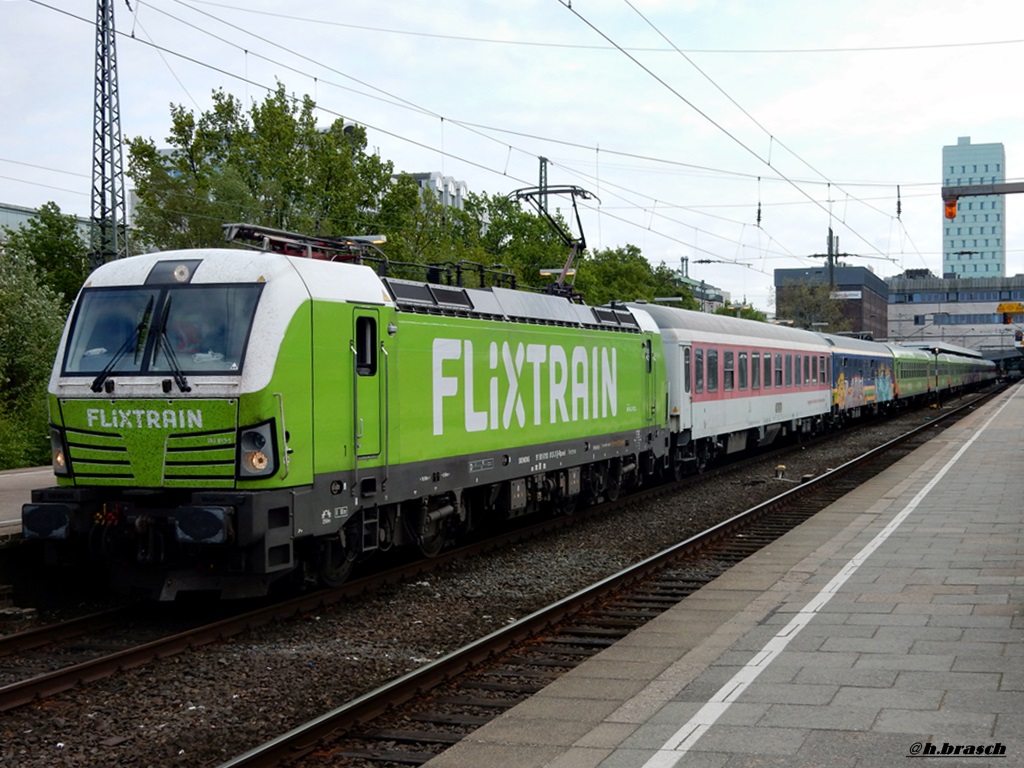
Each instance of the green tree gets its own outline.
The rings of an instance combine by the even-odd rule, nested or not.
[[[365,129],[337,120],[322,131],[315,123],[315,103],[307,96],[299,101],[288,96],[282,83],[246,113],[238,99],[220,90],[212,94],[213,108],[198,116],[182,107],[171,105],[171,133],[166,139],[167,149],[161,151],[151,139],[136,137],[129,142],[128,174],[137,188],[136,236],[145,246],[161,249],[213,246],[223,243],[221,224],[237,221],[311,234],[348,235],[375,233],[381,224],[408,212],[399,208],[410,205],[407,185],[392,184],[392,164],[366,152]]]
[[[88,245],[80,233],[76,216],[62,214],[56,203],[48,202],[39,208],[36,215],[16,229],[4,228],[5,235],[3,249],[6,258],[16,260],[20,265],[33,267],[38,281],[61,297],[65,310],[70,306],[89,272]]]
[[[753,320],[760,322],[767,322],[767,315],[749,305],[737,305],[728,304],[715,310],[714,314],[724,315],[734,317]]]
[[[469,194],[465,204],[465,211],[454,219],[465,222],[460,231],[465,239],[474,227],[478,234],[474,235],[485,257],[480,260],[517,276],[518,285],[540,287],[551,283],[554,279],[541,276],[541,270],[561,269],[569,256],[569,249],[548,222],[506,195],[481,195]],[[560,212],[556,210],[552,216],[564,230],[569,230]],[[582,255],[576,257],[577,266]]]
[[[636,245],[628,244],[622,247],[597,250],[580,264],[575,285],[583,295],[588,304],[603,304],[613,300],[628,301],[641,300],[652,301],[656,298],[680,298],[672,305],[695,310],[697,306],[687,288],[676,283],[673,272],[663,264],[654,269]]]
[[[47,386],[66,312],[57,293],[38,279],[38,265],[22,253],[5,247],[0,260],[0,469],[49,464],[49,437],[47,403]]]
[[[830,333],[836,333],[849,330],[851,326],[850,322],[844,317],[841,304],[831,297],[831,289],[827,284],[819,283],[801,282],[779,286],[776,297],[776,317],[781,320],[790,320],[796,328],[824,330]]]

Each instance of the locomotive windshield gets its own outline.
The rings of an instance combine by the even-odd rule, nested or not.
[[[69,334],[62,371],[66,375],[162,375],[173,373],[230,375],[240,373],[261,284],[191,285],[182,286],[151,286],[127,288],[93,288],[82,292]]]

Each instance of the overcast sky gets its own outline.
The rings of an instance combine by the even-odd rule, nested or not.
[[[259,0],[118,0],[115,6],[122,131],[125,138],[142,135],[162,144],[170,126],[170,104],[205,112],[214,89],[223,89],[249,104],[280,80],[290,92],[315,98],[324,126],[340,117],[366,125],[369,145],[401,171],[437,171],[465,182],[475,193],[502,194],[538,183],[538,156],[549,158],[548,184],[581,186],[596,195],[581,208],[584,233],[591,249],[636,244],[653,264],[690,260],[689,273],[763,310],[772,311],[772,270],[820,264],[831,225],[850,264],[869,267],[883,278],[911,267],[941,272],[941,151],[961,137],[1005,144],[1008,181],[1024,178],[1024,104],[1017,75],[1024,70],[1024,17],[1013,0],[744,0],[555,0],[310,0],[300,3]],[[90,214],[96,0],[0,0],[0,105],[0,202],[32,208],[54,200],[65,213]],[[1007,274],[1024,273],[1024,201],[1007,198]]]

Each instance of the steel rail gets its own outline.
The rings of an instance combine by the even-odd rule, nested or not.
[[[64,621],[47,624],[0,636],[0,656],[7,656],[35,649],[104,629],[121,623],[131,616],[132,608],[128,606],[121,606],[78,617]]]

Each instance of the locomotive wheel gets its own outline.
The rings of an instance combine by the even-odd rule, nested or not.
[[[430,525],[427,530],[420,534],[418,544],[420,551],[425,557],[430,558],[436,557],[443,549],[448,540],[447,530],[443,520]]]
[[[605,497],[607,501],[612,502],[617,501],[620,495],[622,484],[622,464],[621,459],[615,459],[606,470],[605,487]]]
[[[349,577],[356,561],[356,553],[350,548],[346,547],[342,538],[332,538],[321,543],[319,551],[317,574],[320,581],[324,586],[331,588],[341,586]]]
[[[579,496],[568,496],[560,497],[554,504],[556,514],[567,516],[571,516],[575,512]]]

